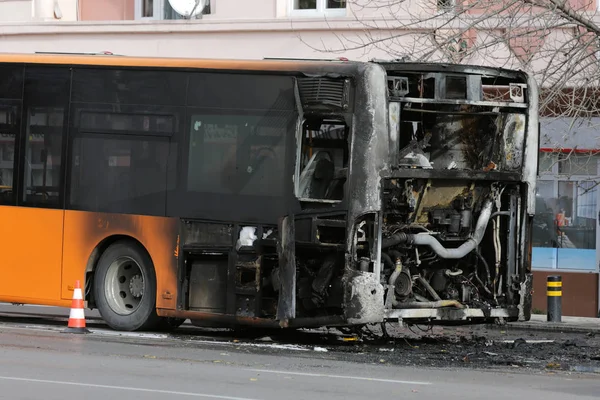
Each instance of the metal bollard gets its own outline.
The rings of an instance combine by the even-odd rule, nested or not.
[[[561,322],[562,310],[562,277],[559,275],[547,276],[547,322]]]

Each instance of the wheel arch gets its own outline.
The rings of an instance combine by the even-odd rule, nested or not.
[[[123,234],[116,234],[107,237],[98,243],[92,251],[88,259],[85,270],[84,300],[87,301],[88,308],[92,309],[96,308],[96,306],[92,288],[93,288],[94,278],[97,265],[103,253],[113,244],[120,241],[128,241],[133,243],[138,246],[140,250],[144,251],[153,263],[152,257],[146,248],[139,240],[132,236]]]

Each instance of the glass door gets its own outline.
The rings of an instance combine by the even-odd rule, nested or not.
[[[597,237],[596,233],[597,227],[598,199],[598,189],[596,181],[586,180],[575,180],[573,181],[559,181],[556,206],[555,223],[557,235],[557,268],[567,270],[576,270],[595,271],[597,264]]]
[[[537,269],[557,269],[583,271],[596,271],[600,258],[597,250],[600,246],[597,232],[600,208],[598,181],[588,179],[580,179],[539,180],[537,185],[536,204],[536,214],[534,218],[532,268]]]

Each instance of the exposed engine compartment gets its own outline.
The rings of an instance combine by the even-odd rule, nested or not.
[[[518,203],[519,186],[512,184],[421,179],[388,179],[385,183],[381,257],[383,265],[381,281],[387,288],[385,300],[387,309],[430,308],[450,307],[459,309],[475,307],[485,309],[510,305],[519,288],[506,286],[513,278],[510,272],[515,263],[516,232],[511,231],[511,224],[516,223],[516,208],[510,206]]]

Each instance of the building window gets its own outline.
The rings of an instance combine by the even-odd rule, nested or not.
[[[291,16],[301,16],[330,15],[345,16],[346,14],[347,0],[291,0]]]
[[[141,14],[142,18],[152,18],[154,15],[154,9],[153,11],[154,1],[152,0],[141,0]]]
[[[455,0],[437,0],[437,10],[440,12],[448,12],[453,10],[455,6]]]
[[[168,0],[136,0],[135,5],[135,13],[136,19],[145,19],[168,20],[186,19],[187,17],[179,13],[173,8]],[[198,7],[199,11],[202,7],[202,3],[206,4],[203,11],[197,15],[210,14],[210,0],[200,0]],[[198,14],[195,10],[193,14]],[[197,16],[192,18],[197,18]]]
[[[583,175],[596,176],[598,173],[598,159],[595,152],[589,151],[591,152],[577,153],[573,152],[560,154],[558,164],[559,174],[564,175]]]

